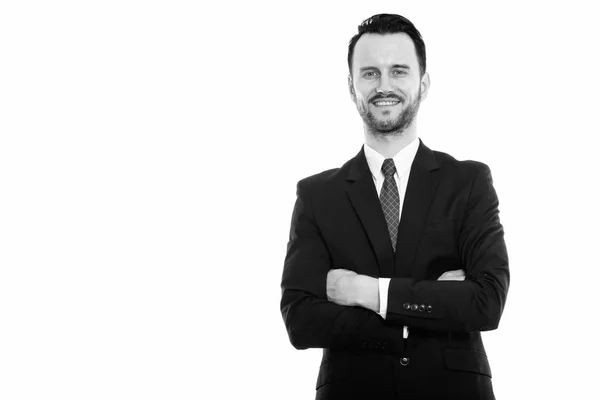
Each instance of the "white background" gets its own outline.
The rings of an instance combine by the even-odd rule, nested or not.
[[[425,38],[432,86],[419,114],[419,135],[428,146],[462,159],[482,160],[492,168],[513,274],[508,300],[499,330],[484,333],[497,399],[595,398],[597,392],[598,236],[597,153],[599,72],[597,19],[590,2],[378,2],[221,2],[219,6],[179,1],[5,1],[0,6],[0,399],[313,399],[321,350],[296,351],[289,343],[279,309],[280,282],[297,180],[340,165],[357,153],[363,141],[362,124],[347,91],[347,44],[362,19],[379,12],[399,13],[412,20]]]

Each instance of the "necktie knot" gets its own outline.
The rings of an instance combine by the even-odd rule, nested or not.
[[[385,177],[387,178],[391,177],[395,174],[396,170],[395,163],[394,165],[394,160],[391,158],[387,158],[389,159],[385,159],[382,165],[382,171]]]

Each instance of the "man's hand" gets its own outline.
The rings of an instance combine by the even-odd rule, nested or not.
[[[326,284],[327,292],[327,299],[339,305],[350,306],[357,305],[357,294],[353,282],[353,278],[358,275],[352,271],[344,269],[333,269],[328,272]]]
[[[437,280],[440,281],[464,281],[465,279],[465,271],[461,269],[457,270],[453,270],[444,272]]]
[[[327,299],[339,305],[350,306],[359,306],[373,311],[378,313],[380,309],[379,298],[379,286],[378,279],[365,275],[361,275],[349,270],[341,269],[333,269],[328,272],[327,279]]]

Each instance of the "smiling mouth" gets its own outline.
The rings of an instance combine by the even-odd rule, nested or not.
[[[393,106],[398,104],[400,102],[398,101],[375,101],[373,104],[378,107]]]

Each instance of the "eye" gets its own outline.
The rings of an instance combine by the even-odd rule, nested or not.
[[[368,71],[363,74],[363,77],[368,78],[376,77],[377,76],[377,72],[373,71]]]
[[[392,74],[396,76],[403,76],[408,74],[409,73],[405,70],[396,69],[398,70],[392,70]]]

